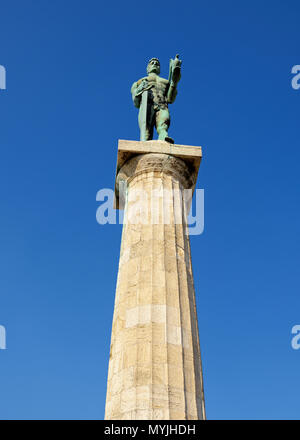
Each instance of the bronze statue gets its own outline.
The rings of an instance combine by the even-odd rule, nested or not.
[[[158,135],[158,139],[173,143],[173,139],[168,136],[168,130],[170,123],[170,117],[168,108],[168,104],[174,102],[177,94],[177,85],[181,76],[181,62],[178,55],[174,59],[170,59],[169,80],[159,77],[160,69],[160,64],[158,58],[152,58],[149,62],[147,68],[148,76],[140,79],[132,85],[131,91],[134,104],[139,110],[139,116],[138,118],[140,130],[140,140],[145,141],[153,139],[153,130],[155,125]]]

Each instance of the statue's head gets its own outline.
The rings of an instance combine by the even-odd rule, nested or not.
[[[147,73],[154,73],[159,74],[160,72],[160,63],[158,59],[156,58],[151,58],[149,62],[148,61],[147,69]]]

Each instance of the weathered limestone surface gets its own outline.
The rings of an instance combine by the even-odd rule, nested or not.
[[[125,221],[123,229],[111,340],[105,419],[128,419],[164,420],[205,419],[205,414],[199,339],[189,239],[185,216],[185,209],[182,197],[182,189],[195,187],[201,156],[200,148],[185,161],[182,157],[147,149],[148,142],[136,142],[138,155],[132,154],[132,143],[129,149],[129,155],[117,173],[116,186],[117,197],[125,197]],[[121,194],[122,182],[127,182],[127,190],[125,194]],[[144,191],[142,199],[138,198],[140,190]],[[160,195],[154,201],[153,193]],[[144,154],[139,154],[142,146]]]

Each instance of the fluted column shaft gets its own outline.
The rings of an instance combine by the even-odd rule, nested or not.
[[[183,189],[192,187],[195,177],[189,167],[182,159],[167,154],[149,153],[135,156],[125,163],[119,172],[117,178],[118,183],[126,182],[127,185],[123,231],[113,320],[105,419],[143,419],[150,420],[201,419],[205,418],[199,339],[189,239],[185,216],[185,205],[183,201]]]

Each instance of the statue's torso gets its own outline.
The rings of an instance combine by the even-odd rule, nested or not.
[[[169,81],[156,75],[149,75],[149,76],[142,78],[137,82],[137,86],[139,86],[143,80],[147,80],[149,87],[149,95],[148,95],[150,103],[152,103],[155,110],[168,108],[167,99],[167,94],[169,85]]]

